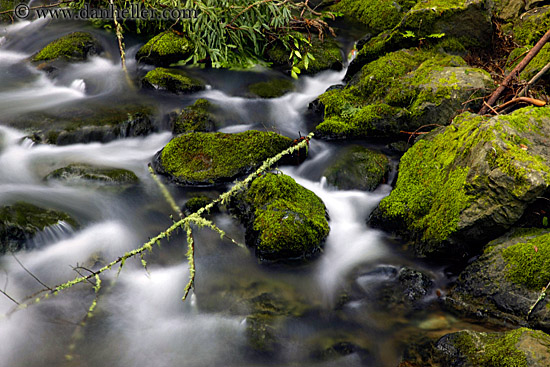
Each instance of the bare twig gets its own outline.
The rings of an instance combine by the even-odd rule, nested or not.
[[[39,283],[46,288],[51,291],[52,289],[44,283],[39,279],[25,267],[17,257],[16,257],[15,253],[12,252],[11,254],[16,261],[21,267],[21,268],[37,281]]]
[[[0,294],[1,293],[13,302],[18,305],[20,305],[20,303],[10,296],[3,290],[0,290]]]
[[[497,115],[499,115],[499,113],[491,106],[485,101],[483,101],[484,106],[490,109],[491,111]]]
[[[518,93],[518,96],[525,96],[528,91],[529,88],[549,70],[550,70],[550,62],[549,62],[533,77],[529,81],[525,87]]]
[[[511,105],[522,102],[529,103],[539,107],[542,107],[546,105],[546,102],[538,99],[526,97],[518,97],[504,103],[494,108],[490,107],[492,111],[497,114],[499,113],[495,110],[501,110]]]
[[[489,109],[487,105],[490,106],[494,105],[502,93],[507,87],[512,80],[519,75],[519,74],[529,63],[538,53],[547,42],[550,38],[550,29],[545,34],[528,53],[525,57],[510,73],[503,81],[499,87],[491,94],[491,96],[487,102],[487,104],[483,106],[479,112],[480,115],[486,114]]]

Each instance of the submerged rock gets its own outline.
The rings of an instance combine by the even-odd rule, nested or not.
[[[154,37],[143,46],[139,50],[136,55],[136,60],[149,64],[160,66],[167,66],[171,64],[176,63],[181,60],[186,60],[192,55],[194,48],[190,41],[186,37],[178,35],[171,31],[166,31]]]
[[[255,179],[248,190],[236,198],[233,206],[246,226],[246,244],[256,249],[256,255],[262,260],[270,261],[285,260],[302,260],[310,257],[318,253],[329,232],[329,228],[325,206],[321,199],[312,192],[296,183],[290,176],[269,173]]]
[[[426,343],[420,348],[410,347],[405,352],[404,357],[399,365],[401,367],[424,367],[431,366],[468,367],[515,366],[520,367],[535,366],[539,367],[546,366],[550,363],[550,335],[541,331],[522,328],[505,332],[490,332],[490,333],[465,330],[445,335],[435,343]]]
[[[89,56],[99,54],[102,50],[102,48],[98,41],[90,34],[86,32],[73,32],[62,37],[48,44],[40,51],[32,57],[32,61],[51,61],[55,60],[76,61],[83,61]]]
[[[464,60],[457,56],[436,53],[432,51],[400,50],[386,55],[364,66],[361,71],[346,88],[329,90],[319,97],[319,101],[323,105],[324,119],[316,128],[317,137],[328,139],[386,137],[395,138],[403,131],[415,131],[423,126],[431,128],[436,124],[447,125],[458,111],[464,108],[475,107],[472,102],[462,104],[477,95],[485,95],[494,85],[488,73],[480,69],[467,67]]]
[[[198,79],[190,76],[184,71],[176,69],[169,69],[158,67],[148,72],[142,80],[142,87],[166,91],[177,94],[186,94],[196,92],[205,89],[205,83]]]
[[[518,325],[527,325],[538,328],[550,329],[550,304],[546,298],[540,301],[528,317],[530,307],[536,303],[542,289],[550,282],[550,231],[538,229],[522,229],[517,230],[489,243],[483,255],[468,266],[460,275],[455,285],[446,297],[445,304],[454,311],[467,316],[494,322],[511,323]]]
[[[48,174],[45,178],[45,180],[51,180],[64,181],[68,183],[93,182],[108,185],[119,185],[136,184],[139,180],[137,176],[131,171],[125,169],[108,167],[100,167],[87,164],[79,164],[75,163],[55,170]]]
[[[75,220],[65,213],[55,210],[42,208],[25,202],[18,202],[8,206],[0,206],[0,253],[4,253],[12,251],[17,251],[24,248],[25,242],[39,232],[50,226],[57,224],[61,221],[66,222],[72,226],[77,226]]]
[[[294,85],[292,81],[285,79],[278,78],[268,81],[255,83],[248,86],[248,89],[253,96],[263,98],[275,98],[283,96],[285,94],[294,90]]]
[[[153,161],[153,166],[156,172],[167,176],[178,185],[185,186],[213,186],[231,182],[237,178],[250,173],[261,165],[263,161],[290,147],[292,141],[288,138],[272,132],[263,132],[251,130],[246,132],[234,134],[218,133],[208,133],[198,132],[181,135],[173,139],[160,151],[156,155]]]
[[[481,252],[483,245],[502,234],[520,219],[528,205],[547,193],[550,180],[550,147],[547,142],[550,131],[550,108],[538,108],[528,107],[507,115],[492,117],[464,113],[456,117],[450,126],[440,128],[421,139],[402,156],[400,163],[399,174],[396,186],[389,196],[383,199],[371,217],[371,224],[403,235],[414,242],[413,246],[417,254],[425,256],[439,255],[452,261],[464,259]]]
[[[184,108],[180,113],[173,117],[171,123],[173,135],[176,135],[193,132],[211,132],[216,130],[216,119],[213,112],[214,107],[210,101],[200,98],[192,105]]]
[[[350,146],[339,153],[337,160],[326,168],[323,174],[326,178],[329,184],[343,190],[363,190],[372,191],[386,180],[390,169],[389,160],[385,155],[360,146]]]

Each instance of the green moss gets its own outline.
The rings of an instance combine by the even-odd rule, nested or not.
[[[66,180],[71,180],[73,179],[86,180],[106,183],[127,184],[137,183],[139,180],[137,176],[131,171],[124,169],[92,166],[87,164],[71,164],[71,165],[57,169],[47,175],[45,179]]]
[[[315,59],[310,61],[307,68],[306,68],[303,60],[299,62],[296,66],[301,69],[303,73],[313,74],[324,70],[333,69],[338,70],[342,68],[343,60],[343,56],[339,44],[331,37],[326,37],[321,41],[317,36],[313,36],[310,41],[311,45],[305,47],[300,51],[304,54],[307,52],[311,53]]]
[[[404,8],[397,2],[390,0],[376,0],[372,1],[354,0],[342,0],[330,8],[334,11],[340,12],[349,17],[358,20],[374,31],[381,31],[393,28],[400,20],[403,14],[411,5],[410,3],[402,2],[405,6],[410,5]]]
[[[481,367],[504,366],[525,367],[529,366],[528,359],[530,351],[520,346],[522,340],[529,337],[540,340],[547,344],[550,340],[550,337],[542,331],[537,331],[525,328],[521,328],[503,333],[485,333],[463,332],[458,333],[458,337],[456,343],[462,354],[466,355],[467,359],[472,365]]]
[[[162,65],[168,65],[187,58],[193,53],[193,46],[189,40],[170,31],[166,31],[154,37],[150,40],[140,49],[136,55],[136,60]]]
[[[188,76],[183,71],[158,67],[148,72],[143,79],[144,85],[153,87],[159,89],[168,90],[175,93],[189,93],[198,91],[204,89],[205,87],[204,83],[197,79]]]
[[[548,233],[536,237],[526,242],[513,245],[503,250],[502,254],[508,265],[506,270],[507,278],[515,283],[524,285],[529,288],[535,290],[539,290],[546,286],[550,280],[550,234]]]
[[[531,79],[536,74],[545,66],[550,62],[550,44],[546,44],[539,52],[536,57],[529,62],[529,63],[520,74],[520,79],[527,81]],[[532,47],[530,45],[525,47],[520,47],[513,50],[510,54],[507,61],[507,69],[511,71],[515,66],[521,62],[526,54]]]
[[[214,130],[215,126],[215,122],[213,120],[212,111],[212,105],[208,100],[200,98],[194,104],[183,109],[174,122],[173,133],[177,135],[179,134],[191,132],[208,132]]]
[[[163,150],[161,156],[161,162],[166,172],[185,182],[201,182],[205,184],[215,184],[218,179],[222,178],[229,180],[246,173],[266,159],[289,147],[292,140],[272,132],[247,131],[239,134],[209,133],[199,132],[181,135],[170,141]]]
[[[58,59],[73,60],[84,60],[86,57],[89,50],[94,47],[98,48],[99,46],[97,42],[89,33],[83,32],[74,32],[60,38],[50,43],[46,46],[33,57],[33,61],[41,61]]]
[[[185,206],[184,204],[185,212],[189,214],[190,214],[195,212],[207,205],[212,201],[212,199],[204,195],[198,195],[200,196],[195,196],[186,201]]]
[[[265,82],[261,82],[252,84],[248,86],[249,91],[255,95],[262,98],[276,98],[294,90],[294,85],[292,81],[285,79],[275,79]]]
[[[246,194],[245,199],[255,208],[253,229],[259,232],[258,250],[262,256],[281,256],[300,257],[312,252],[328,234],[329,230],[324,203],[312,192],[297,184],[291,177],[285,175],[267,174],[254,180]]]
[[[516,22],[513,29],[513,33],[515,41],[522,46],[529,45],[533,46],[546,32],[550,27],[550,6],[545,6],[541,8],[537,8],[536,12],[533,11],[528,13]]]
[[[15,5],[15,0],[2,0],[0,3],[0,12],[2,12],[14,9]],[[3,14],[1,15],[0,16],[0,22],[12,23],[15,20],[12,18],[13,14]]]

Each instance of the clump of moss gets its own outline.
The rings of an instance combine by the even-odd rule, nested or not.
[[[376,0],[372,1],[352,0],[341,0],[330,8],[334,11],[340,12],[349,17],[357,20],[364,24],[372,30],[378,32],[391,29],[399,23],[404,13],[410,9],[416,3],[413,1],[408,1]]]
[[[199,132],[181,135],[170,141],[161,152],[159,157],[160,171],[169,175],[179,184],[188,185],[208,186],[231,181],[239,176],[247,174],[257,167],[266,159],[275,155],[290,146],[291,139],[272,132],[262,132],[254,130],[236,134],[212,133]]]
[[[279,79],[281,78],[263,82],[255,83],[248,86],[249,91],[254,95],[261,98],[276,98],[294,90],[294,86],[293,82],[287,79]]]
[[[73,32],[50,43],[35,55],[32,58],[33,61],[46,61],[60,59],[71,61],[78,61],[85,60],[88,55],[100,53],[101,49],[101,46],[93,36],[85,32]]]
[[[5,0],[1,2],[0,3],[0,12],[2,12],[14,9],[15,5],[15,0]],[[14,19],[12,19],[13,14],[1,14],[0,17],[0,22],[3,22],[10,23],[14,21]]]
[[[269,173],[254,180],[244,198],[254,209],[253,229],[257,233],[255,245],[258,256],[264,259],[273,259],[304,258],[316,252],[322,242],[327,236],[329,232],[329,227],[326,215],[326,209],[322,200],[309,190],[296,183],[291,177],[284,175],[278,175]]]
[[[18,202],[12,205],[0,207],[0,253],[18,250],[24,243],[29,238],[48,227],[64,221],[76,228],[77,224],[75,220],[65,213],[55,210],[47,209],[23,202]]]
[[[71,164],[71,165],[57,169],[50,173],[44,178],[47,180],[60,180],[67,181],[80,180],[93,181],[102,183],[121,184],[134,184],[139,181],[138,177],[131,171],[125,169],[104,167],[98,167],[86,164]]]
[[[340,153],[338,158],[335,162],[325,169],[324,174],[329,184],[344,190],[351,190],[355,189],[372,191],[386,178],[389,171],[389,160],[384,154],[370,150],[361,146],[351,146]]]
[[[203,195],[200,195],[192,197],[184,203],[184,212],[187,216],[195,212],[209,204],[212,200],[212,199],[207,196]]]
[[[180,70],[163,68],[159,67],[148,72],[145,76],[142,81],[143,86],[145,87],[169,91],[178,94],[193,93],[205,89],[205,84],[200,80],[189,76],[184,72]]]
[[[192,55],[194,48],[191,42],[186,37],[180,36],[171,31],[166,31],[154,37],[143,46],[139,50],[136,55],[136,59],[141,62],[162,66],[166,66],[188,58]]]
[[[550,280],[550,234],[543,234],[523,243],[518,243],[504,249],[502,253],[503,257],[508,264],[506,272],[509,279],[515,283],[524,285],[533,290],[539,290],[546,286]]]
[[[519,44],[524,46],[529,45],[533,46],[546,32],[550,27],[550,6],[543,6],[545,7],[535,9],[522,15],[521,19],[517,20],[513,28],[514,40]]]
[[[172,132],[177,135],[179,134],[193,132],[209,132],[215,130],[215,122],[212,113],[212,105],[208,100],[200,98],[192,105],[184,108],[182,112],[175,118],[173,125]]]

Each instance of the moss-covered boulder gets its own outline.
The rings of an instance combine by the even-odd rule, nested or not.
[[[493,117],[464,113],[456,117],[451,125],[436,130],[417,142],[401,158],[397,185],[390,195],[382,200],[370,219],[372,224],[402,234],[413,242],[418,255],[440,255],[452,260],[468,257],[481,251],[484,244],[502,234],[520,219],[528,205],[547,193],[550,182],[550,146],[546,143],[550,132],[550,108],[536,108],[531,107],[518,110],[511,114]]]
[[[338,154],[338,159],[325,169],[323,174],[326,178],[329,184],[343,190],[363,190],[372,191],[386,180],[390,169],[389,160],[384,154],[371,150],[361,146],[350,146]]]
[[[61,220],[73,226],[77,226],[77,223],[67,214],[60,211],[40,207],[24,202],[18,202],[14,204],[0,207],[0,254],[12,251],[17,251],[25,247],[26,241],[30,239],[39,232],[50,226],[58,224]]]
[[[256,249],[256,255],[262,260],[268,261],[289,260],[303,260],[317,254],[329,232],[329,228],[325,206],[321,199],[312,192],[296,183],[291,177],[281,174],[280,175],[269,173],[255,179],[247,191],[234,200],[234,208],[246,226],[246,243]]]
[[[401,367],[433,367],[437,366],[456,367],[479,367],[508,366],[527,367],[535,366],[539,367],[546,366],[550,363],[550,335],[538,330],[533,330],[525,328],[521,328],[505,332],[484,332],[465,330],[445,335],[434,343],[426,343],[421,351],[413,351],[411,347],[406,351],[403,359],[399,365]]]
[[[32,61],[51,61],[60,59],[67,61],[83,61],[89,56],[99,54],[102,50],[100,43],[90,34],[86,32],[73,32],[62,37],[50,43],[32,57]]]
[[[313,35],[310,40],[311,46],[304,46],[300,51],[302,55],[308,52],[314,56],[314,60],[310,60],[307,69],[303,60],[299,62],[296,66],[301,69],[302,74],[314,74],[324,70],[341,70],[343,66],[343,56],[339,44],[332,37],[326,37],[320,40],[318,36]],[[290,52],[284,48],[281,44],[276,43],[266,51],[266,59],[274,64],[274,66],[286,69],[290,69],[291,65],[289,58]]]
[[[216,128],[216,119],[214,113],[214,107],[210,101],[200,98],[193,105],[186,107],[178,114],[174,116],[171,122],[173,134],[177,135],[185,133],[196,132],[213,132]]]
[[[158,66],[167,66],[182,60],[188,59],[192,54],[194,50],[194,46],[192,44],[185,36],[181,36],[171,31],[166,31],[154,37],[138,50],[136,57],[137,61]]]
[[[529,316],[529,311],[539,297],[541,291],[550,281],[550,231],[543,229],[517,229],[489,243],[482,256],[466,267],[459,277],[455,285],[446,297],[446,306],[452,310],[466,316],[473,317],[486,321],[494,321],[502,323],[512,323],[518,325],[527,325],[537,328],[550,329],[550,304],[546,298],[540,301]]]
[[[142,80],[142,86],[146,88],[168,91],[177,94],[186,94],[195,92],[206,89],[204,82],[194,77],[192,77],[182,70],[162,68],[160,67],[152,70],[147,73]]]
[[[235,134],[198,132],[181,135],[171,140],[162,150],[158,152],[153,161],[153,166],[156,172],[166,175],[177,184],[183,186],[213,186],[230,182],[253,171],[265,160],[290,147],[292,141],[288,138],[272,132],[249,131]]]
[[[352,75],[359,70],[361,66],[378,58],[386,53],[404,48],[416,47],[421,43],[437,43],[443,38],[451,38],[459,42],[466,48],[475,47],[489,47],[491,43],[492,28],[491,17],[492,0],[452,0],[448,1],[436,0],[417,1],[401,19],[398,25],[390,31],[381,33],[367,42],[358,53],[356,58],[348,70],[348,75]]]
[[[400,50],[386,55],[364,66],[362,70],[346,88],[329,90],[320,96],[319,100],[324,108],[324,119],[316,128],[317,136],[327,139],[386,137],[396,138],[403,131],[414,131],[423,126],[434,124],[448,124],[461,108],[475,107],[471,96],[484,96],[494,85],[488,73],[479,69],[467,67],[463,59],[459,57],[430,51],[408,50]]]
[[[48,181],[54,180],[57,181],[63,181],[70,184],[75,183],[77,184],[85,182],[90,182],[105,185],[130,185],[138,183],[139,179],[133,172],[125,169],[108,167],[100,167],[87,164],[75,163],[55,170],[49,173],[44,179]]]
[[[276,98],[281,96],[294,90],[294,84],[291,80],[279,78],[264,82],[253,83],[247,87],[251,95],[255,97],[266,98]]]

